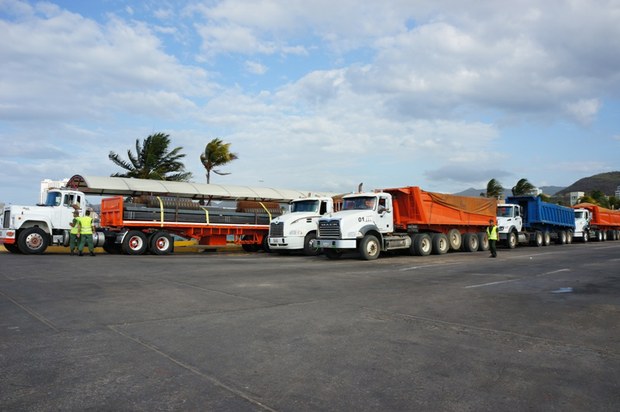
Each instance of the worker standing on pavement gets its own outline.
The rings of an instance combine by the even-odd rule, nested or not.
[[[490,257],[496,258],[497,256],[496,245],[497,239],[498,241],[497,227],[492,219],[489,220],[489,225],[486,230],[489,243],[489,246],[491,254]]]
[[[79,256],[83,255],[82,251],[85,243],[87,243],[90,254],[90,256],[95,256],[94,250],[93,239],[93,233],[95,232],[95,228],[93,224],[93,220],[90,214],[90,210],[85,211],[85,216],[79,218],[79,234],[80,238],[79,249]]]
[[[68,224],[71,226],[69,237],[70,255],[74,255],[74,252],[77,251],[79,241],[78,236],[80,228],[79,225],[79,212],[76,208],[73,213],[73,219],[71,223]]]

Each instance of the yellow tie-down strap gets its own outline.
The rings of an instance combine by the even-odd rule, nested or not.
[[[163,227],[164,225],[164,208],[163,203],[160,197],[158,196],[157,196],[160,206],[160,227]]]
[[[206,207],[201,207],[205,212],[206,223],[208,224],[210,223],[209,220],[209,214],[208,209],[204,208]]]
[[[265,206],[262,202],[259,202],[259,203],[267,213],[269,216],[269,220],[271,223],[272,217],[272,216],[268,209]]]

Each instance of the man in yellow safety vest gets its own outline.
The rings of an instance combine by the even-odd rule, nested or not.
[[[70,253],[72,256],[77,249],[79,241],[78,236],[80,228],[79,225],[79,211],[74,209],[73,216],[73,221],[69,224],[71,227],[69,235],[69,241]]]
[[[489,241],[489,246],[491,254],[490,258],[491,257],[496,258],[497,256],[496,243],[498,239],[497,227],[492,219],[489,220],[489,225],[486,230],[488,239]]]
[[[93,234],[95,230],[92,217],[90,215],[90,210],[85,211],[85,216],[79,218],[79,234],[80,238],[79,249],[79,256],[83,255],[82,251],[85,243],[87,243],[90,254],[90,256],[95,256],[94,250],[93,239]]]

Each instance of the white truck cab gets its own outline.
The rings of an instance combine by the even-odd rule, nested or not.
[[[68,245],[70,224],[73,220],[74,205],[79,208],[80,217],[84,215],[87,205],[84,193],[68,189],[53,189],[48,192],[45,203],[34,206],[5,205],[0,221],[0,244],[4,244],[5,248],[11,252],[29,254],[39,254],[44,252],[49,245]],[[95,245],[99,244],[94,233]]]
[[[590,238],[590,227],[592,218],[592,214],[590,210],[583,208],[574,209],[575,219],[575,230],[573,236],[575,238],[580,238],[583,242],[587,242]]]
[[[379,192],[375,193],[358,193],[343,196],[343,202],[342,209],[335,213],[327,214],[318,220],[318,237],[315,242],[317,247],[323,248],[328,258],[337,258],[346,250],[358,250],[362,257],[367,260],[374,259],[379,255],[380,251],[406,247],[410,246],[410,238],[401,236],[391,239],[388,235],[394,232],[392,198],[389,193]]]
[[[519,241],[519,235],[522,234],[523,228],[523,218],[520,206],[515,204],[498,204],[497,209],[497,218],[498,236],[500,241],[505,241],[509,248],[514,248]],[[521,241],[525,241],[523,238]]]
[[[304,254],[309,256],[318,254],[321,250],[315,246],[315,242],[318,219],[324,214],[333,212],[335,207],[334,199],[329,197],[309,197],[311,198],[297,199],[292,201],[290,205],[290,212],[277,217],[272,220],[270,224],[269,235],[269,247],[271,251],[280,252],[297,251],[301,250]]]

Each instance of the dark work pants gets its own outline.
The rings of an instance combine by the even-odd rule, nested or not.
[[[489,249],[490,247],[491,256],[495,257],[497,256],[496,243],[498,241],[494,240],[489,240]]]

